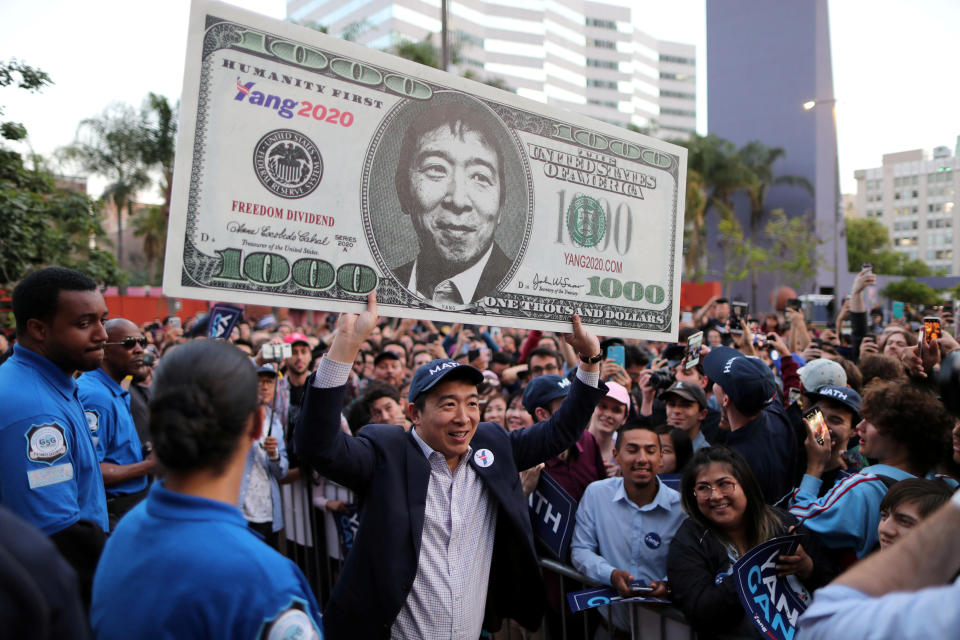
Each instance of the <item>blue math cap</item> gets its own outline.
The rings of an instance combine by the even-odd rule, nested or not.
[[[423,365],[417,369],[410,384],[408,396],[409,400],[413,403],[418,396],[427,391],[444,379],[461,379],[478,386],[483,380],[483,374],[473,366],[462,364],[450,359],[438,359]]]

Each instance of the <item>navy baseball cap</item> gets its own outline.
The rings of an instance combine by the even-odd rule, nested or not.
[[[719,385],[738,410],[746,415],[751,415],[759,411],[770,402],[777,390],[774,374],[759,358],[749,358],[733,348],[721,346],[713,349],[703,359],[704,372],[710,380]]]
[[[278,377],[278,372],[272,363],[266,363],[259,367],[257,371],[257,375],[265,375],[273,377]]]
[[[414,402],[418,396],[427,391],[444,379],[461,379],[478,386],[483,380],[483,374],[476,368],[467,364],[462,364],[450,359],[437,359],[419,367],[415,373],[409,387],[408,397],[410,402]]]
[[[570,380],[555,374],[545,374],[537,377],[530,381],[524,390],[522,401],[525,409],[532,415],[536,407],[545,407],[554,400],[568,395],[571,385]]]
[[[824,385],[813,391],[806,391],[805,395],[815,401],[821,398],[831,400],[848,408],[854,412],[854,416],[855,422],[859,421],[862,398],[854,389],[848,387],[832,385]]]

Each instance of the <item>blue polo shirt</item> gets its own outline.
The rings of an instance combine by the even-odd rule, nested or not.
[[[320,611],[307,581],[295,564],[268,546],[252,531],[236,505],[166,490],[161,482],[155,482],[146,498],[122,519],[106,545],[95,574],[91,610],[91,622],[95,637],[101,640],[136,638],[204,639],[267,638],[322,638]]]
[[[75,381],[45,357],[17,344],[12,355],[0,368],[0,502],[48,535],[61,531],[81,520],[91,521],[106,531],[109,527],[104,489],[98,458],[88,428]]]
[[[102,367],[82,374],[77,381],[80,399],[84,409],[86,420],[95,444],[100,461],[118,465],[127,465],[143,461],[141,445],[130,409],[130,396]],[[107,496],[127,495],[144,490],[149,482],[145,475],[106,487]]]

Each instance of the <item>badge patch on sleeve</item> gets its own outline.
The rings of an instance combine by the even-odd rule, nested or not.
[[[27,473],[30,489],[35,489],[63,482],[71,481],[74,476],[72,463],[68,463],[35,469]]]
[[[67,454],[67,445],[63,427],[56,423],[31,426],[25,435],[28,443],[27,456],[30,461],[44,463],[51,465]]]
[[[301,600],[294,597],[289,606],[270,619],[265,621],[261,631],[257,637],[261,640],[320,640],[321,636],[315,624],[306,610],[306,604]]]
[[[97,411],[93,410],[85,410],[84,412],[88,425],[90,432],[95,435],[97,434],[99,427],[99,415]]]

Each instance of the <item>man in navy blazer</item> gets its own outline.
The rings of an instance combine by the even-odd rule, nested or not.
[[[554,457],[575,443],[607,388],[599,379],[600,341],[573,318],[573,333],[565,337],[583,359],[567,398],[550,419],[512,433],[493,423],[479,423],[479,401],[476,386],[483,377],[476,368],[443,359],[419,367],[411,383],[408,409],[414,428],[408,433],[398,426],[368,425],[354,438],[339,429],[346,380],[359,347],[376,325],[376,302],[373,293],[363,314],[342,314],[336,338],[308,389],[296,434],[300,455],[323,475],[357,492],[361,506],[359,532],[323,615],[327,638],[477,638],[482,628],[497,630],[503,618],[513,618],[529,629],[538,628],[544,611],[544,590],[536,558],[527,503],[520,487],[519,471]]]

